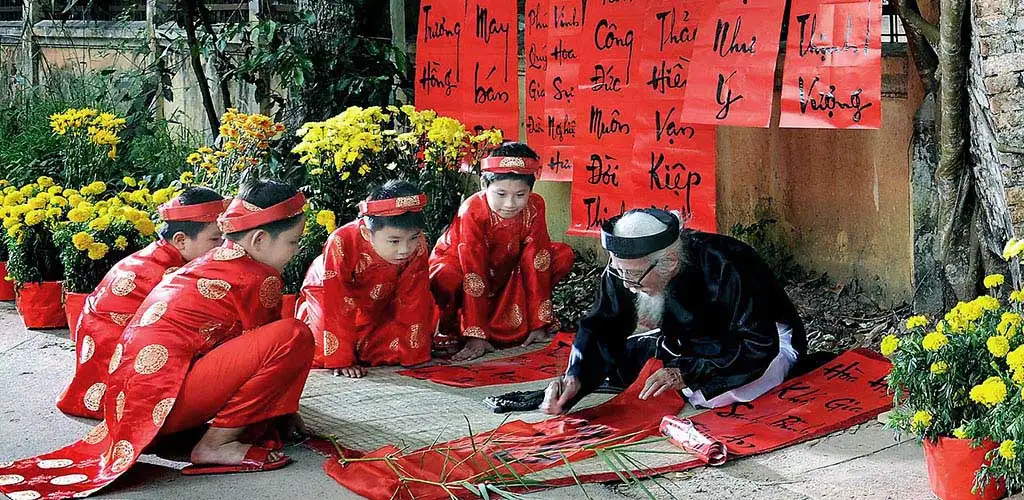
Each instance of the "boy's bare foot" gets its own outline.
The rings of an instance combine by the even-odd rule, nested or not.
[[[210,427],[191,452],[191,462],[196,465],[203,464],[232,465],[241,464],[251,445],[239,442],[238,440],[245,428],[228,428]],[[267,458],[268,462],[278,461],[284,457],[284,452],[275,449]]]
[[[344,376],[350,378],[361,378],[367,375],[368,369],[364,367],[356,365],[358,366],[353,366],[335,369],[333,372],[335,376]]]
[[[489,352],[493,352],[494,348],[487,340],[478,338],[469,338],[463,348],[450,359],[453,361],[466,361],[478,358]]]
[[[534,343],[549,343],[553,336],[547,329],[544,328],[531,331],[526,339],[522,345],[523,347],[528,346]]]

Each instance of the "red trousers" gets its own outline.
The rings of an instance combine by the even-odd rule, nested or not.
[[[438,306],[440,317],[439,334],[435,342],[441,341],[448,337],[459,335],[461,331],[459,327],[459,312],[462,306],[464,274],[458,264],[443,261],[432,263],[430,271],[431,291]],[[514,304],[522,311],[527,310],[525,290],[521,280],[516,280],[512,283],[506,280],[506,286],[496,292],[496,296],[491,302],[494,309],[491,313],[492,318],[502,318]],[[573,250],[568,245],[556,242],[551,244],[552,259],[550,269],[552,287],[570,272],[575,258]],[[491,329],[488,340],[501,345],[512,345],[522,342],[529,333],[527,326],[528,322],[524,322],[521,327],[513,329]]]
[[[221,344],[194,362],[187,375],[178,397],[161,430],[161,434],[169,434],[200,426],[212,420],[212,426],[231,428],[247,426],[276,417],[297,412],[299,400],[311,366],[314,344],[311,332],[305,324],[295,319],[283,319],[245,333]]]

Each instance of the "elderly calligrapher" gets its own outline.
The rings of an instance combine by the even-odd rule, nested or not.
[[[714,407],[752,400],[780,384],[807,350],[806,335],[797,311],[770,270],[751,247],[728,236],[681,229],[678,216],[660,209],[637,209],[611,219],[602,225],[602,245],[611,254],[593,309],[581,320],[565,375],[549,384],[541,410],[551,414],[565,413],[582,398],[607,381],[611,384],[626,386],[634,381],[649,358],[662,360],[663,367],[648,378],[639,396],[643,400],[669,390],[680,390],[693,406]]]

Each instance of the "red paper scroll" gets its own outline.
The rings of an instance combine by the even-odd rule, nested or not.
[[[769,126],[774,89],[774,75],[778,51],[779,31],[786,3],[782,0],[768,0],[755,2],[746,0],[721,0],[709,8],[700,25],[692,61],[693,66],[702,69],[689,75],[686,97],[683,107],[683,114],[689,122],[696,123],[756,127]]]
[[[465,20],[467,48],[460,56],[460,65],[463,69],[464,95],[462,118],[468,130],[496,128],[501,130],[506,138],[519,137],[518,75],[517,71],[518,23],[515,3],[504,0],[468,0]],[[449,3],[462,5],[464,3],[449,0]]]
[[[461,119],[463,90],[469,87],[461,85],[466,76],[464,69],[460,64],[471,35],[471,29],[466,28],[464,3],[441,0],[422,0],[420,8],[416,59],[415,104],[418,109],[432,109],[443,115]]]
[[[881,128],[881,0],[840,1],[836,0],[792,0],[783,82],[781,127],[825,128]]]
[[[543,168],[541,178],[550,181],[572,181],[573,166],[578,163],[577,148],[581,122],[577,110],[581,49],[584,10],[582,0],[545,0],[548,10],[547,53],[547,68],[545,79],[544,126],[546,137],[539,151]]]
[[[549,0],[530,0],[525,7],[525,29],[524,33],[525,55],[526,101],[525,134],[522,138],[536,151],[542,151],[547,137],[544,110],[547,93],[546,84],[546,74],[548,67],[548,33],[550,25]]]

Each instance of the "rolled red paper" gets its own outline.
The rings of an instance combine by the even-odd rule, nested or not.
[[[670,442],[697,456],[708,465],[717,466],[725,463],[727,456],[726,446],[721,442],[714,439],[697,430],[689,419],[682,419],[675,416],[664,416],[660,425],[660,432],[669,438]]]

